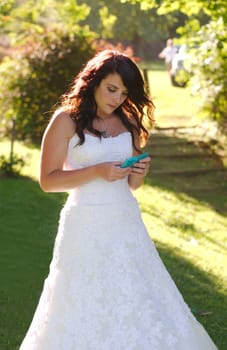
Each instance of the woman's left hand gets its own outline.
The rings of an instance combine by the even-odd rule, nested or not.
[[[132,168],[130,173],[131,175],[135,175],[141,177],[145,177],[148,173],[150,165],[151,158],[149,157],[147,157],[134,164]]]

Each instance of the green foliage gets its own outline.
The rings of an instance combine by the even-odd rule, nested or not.
[[[226,98],[227,94],[227,80],[226,76],[227,66],[227,30],[222,18],[217,21],[212,21],[201,28],[193,42],[196,48],[192,57],[191,58],[193,77],[191,81],[194,94],[199,95],[200,99],[201,108],[209,114],[211,118],[217,121],[221,125],[226,125],[227,121],[227,102]]]
[[[14,0],[0,0],[0,25],[1,31],[5,26],[8,21],[10,12],[11,12],[14,2]]]
[[[14,0],[0,0],[0,14],[1,16],[8,15],[10,12],[13,6],[14,2]]]
[[[185,69],[184,68],[177,70],[177,71],[174,77],[174,82],[176,86],[181,87],[185,87],[187,85],[190,78],[190,73]]]
[[[202,0],[173,0],[175,1],[169,0],[121,0],[122,4],[123,3],[139,4],[141,9],[145,11],[152,8],[157,8],[160,14],[165,14],[176,11],[180,11],[184,13],[190,17],[199,14],[202,10],[210,17],[214,19],[218,19],[220,17],[227,18],[226,5],[226,0],[208,0],[210,1]]]
[[[149,9],[156,7],[157,7],[157,5],[162,1],[160,0],[121,0],[122,3],[125,3],[130,2],[132,4],[139,4],[141,9],[141,10],[146,11]]]
[[[137,2],[131,3],[127,1],[111,0],[104,0],[100,1],[92,0],[87,0],[86,3],[90,8],[90,14],[84,22],[90,26],[90,28],[98,34],[99,38],[106,39],[115,39],[115,41],[132,41],[137,54],[139,54],[140,44],[142,40],[151,41],[151,40],[156,41],[164,37],[168,37],[173,29],[174,31],[179,19],[175,14],[168,14],[164,17],[157,14],[156,8],[153,6],[146,7],[144,0],[142,8],[140,3]],[[78,0],[78,3],[83,3],[83,0]]]
[[[75,0],[68,0],[63,2],[59,0],[27,0],[22,2],[15,1],[14,6],[10,7],[7,13],[8,15],[4,22],[4,29],[11,39],[12,44],[15,43],[25,43],[30,36],[38,33],[42,34],[45,28],[52,26],[54,24],[60,24],[72,31],[77,30],[77,26],[78,22],[85,19],[89,12],[89,8],[84,4],[80,6],[75,3]],[[14,1],[11,0],[12,4]]]
[[[162,14],[171,12],[176,11],[181,11],[188,15],[188,16],[192,16],[199,13],[203,8],[203,5],[201,1],[196,0],[184,1],[186,0],[180,1],[175,1],[165,0],[161,2],[161,5],[159,9],[159,13]]]
[[[60,23],[64,26],[62,27],[67,27],[68,32],[75,32],[80,31],[78,24],[82,21],[86,19],[90,12],[90,8],[84,2],[80,5],[78,5],[78,1],[72,0],[63,0],[65,1],[59,0],[45,0],[47,4],[48,7],[47,26],[50,20],[49,11],[53,11],[53,7],[55,10],[55,14],[52,19],[52,23]]]
[[[23,158],[19,157],[16,155],[14,155],[9,159],[2,155],[0,157],[0,175],[3,176],[11,177],[18,176],[20,173],[25,164],[25,162]]]
[[[81,27],[78,23],[86,18],[90,10],[84,3],[80,6],[73,0],[62,1],[58,0],[49,0],[7,1],[1,0],[1,14],[3,33],[7,43],[11,43],[10,57],[6,57],[0,66],[0,106],[2,113],[0,126],[6,136],[10,133],[10,119],[16,117],[17,131],[17,137],[21,139],[29,138],[33,141],[39,141],[46,123],[44,116],[57,102],[60,95],[65,92],[68,85],[84,63],[94,52],[91,45],[91,40],[95,36],[85,27]]]
[[[147,5],[147,7],[157,7],[158,14],[163,16],[172,13],[179,12],[187,16],[186,22],[184,26],[177,29],[177,33],[181,35],[183,40],[192,43],[196,48],[194,55],[191,55],[193,79],[191,81],[194,93],[200,97],[201,105],[201,109],[207,112],[212,119],[216,120],[221,126],[226,125],[227,119],[227,81],[226,77],[227,61],[227,32],[226,28],[227,14],[227,4],[226,0],[212,0],[208,1],[200,0],[165,0],[161,1],[149,0],[120,0],[124,2],[138,3]]]
[[[110,14],[107,6],[104,6],[99,9],[99,14],[101,21],[102,25],[101,32],[101,36],[103,39],[110,38],[111,35],[113,38],[113,28],[118,16]]]
[[[0,106],[3,113],[4,127],[6,134],[8,133],[8,121],[12,116],[16,116],[17,132],[17,138],[22,139],[28,138],[35,142],[40,141],[41,136],[46,124],[44,114],[51,111],[51,109],[58,101],[61,94],[65,92],[68,86],[72,81],[75,74],[78,73],[82,65],[94,52],[90,42],[91,36],[89,32],[79,28],[76,33],[70,33],[59,26],[46,31],[41,35],[33,35],[27,43],[26,50],[18,53],[12,59],[8,58],[0,65]]]

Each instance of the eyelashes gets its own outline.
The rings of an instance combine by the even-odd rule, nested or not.
[[[107,86],[108,91],[113,93],[116,92],[116,89],[108,87]]]
[[[117,89],[109,87],[107,87],[108,91],[112,93],[114,93],[118,90]],[[128,96],[128,92],[123,92],[122,95],[126,97]]]

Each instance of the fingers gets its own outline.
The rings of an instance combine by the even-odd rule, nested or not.
[[[116,177],[116,179],[122,179],[130,174],[131,170],[130,168],[121,168],[119,166],[115,167],[115,168],[113,172]]]
[[[106,177],[107,181],[114,181],[125,178],[126,177],[130,174],[131,170],[130,168],[120,168],[120,162],[110,162],[112,163],[107,163],[107,168]]]
[[[114,162],[106,163],[106,173],[105,177],[107,181],[114,181],[122,179],[126,177],[131,174],[141,177],[145,177],[148,173],[151,159],[150,157],[147,157],[134,164],[134,167],[120,168],[121,162]]]
[[[131,174],[132,173],[138,175],[136,176],[141,176],[145,177],[148,173],[150,165],[151,158],[149,157],[146,158],[136,163],[132,168]]]

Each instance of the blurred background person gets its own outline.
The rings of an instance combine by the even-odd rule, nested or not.
[[[158,57],[165,60],[165,62],[166,68],[170,76],[171,82],[172,84],[171,73],[172,67],[172,63],[173,59],[177,52],[178,51],[176,46],[174,44],[173,39],[169,38],[166,42],[166,47],[159,53]]]

